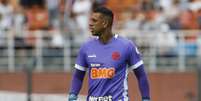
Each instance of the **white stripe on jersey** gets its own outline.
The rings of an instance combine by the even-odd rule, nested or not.
[[[134,69],[136,69],[143,64],[143,61],[141,59],[140,61],[130,67],[129,68],[133,70]]]
[[[124,90],[123,95],[124,101],[128,101],[128,80],[127,82],[128,78],[128,69],[126,69],[125,77],[124,82]]]
[[[86,71],[87,70],[86,67],[81,66],[77,64],[75,64],[75,68],[82,71]]]

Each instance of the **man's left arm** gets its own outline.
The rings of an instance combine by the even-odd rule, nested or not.
[[[128,46],[128,62],[129,68],[133,70],[134,74],[135,74],[138,81],[139,89],[142,97],[142,101],[150,101],[149,86],[149,85],[148,81],[147,76],[144,69],[143,60],[141,59],[141,55],[136,45],[131,41],[130,42]]]
[[[150,101],[150,100],[149,85],[146,73],[144,69],[144,65],[143,64],[138,67],[139,68],[133,69],[133,71],[138,81],[138,84],[140,92],[142,97],[142,101]]]

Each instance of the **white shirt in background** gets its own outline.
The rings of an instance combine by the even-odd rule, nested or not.
[[[0,4],[0,28],[3,29],[7,29],[11,28],[12,24],[12,21],[13,17],[12,19],[13,7],[12,6],[8,4],[9,5],[6,5]]]

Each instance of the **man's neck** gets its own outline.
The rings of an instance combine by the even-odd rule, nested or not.
[[[106,31],[100,35],[102,36],[99,37],[99,39],[103,44],[107,44],[113,36],[113,34],[111,30],[110,31]]]

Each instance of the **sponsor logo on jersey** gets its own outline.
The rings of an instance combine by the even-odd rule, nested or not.
[[[91,67],[100,67],[102,65],[100,64],[91,63],[91,65],[90,63]]]
[[[89,96],[89,101],[112,101],[112,96],[110,94],[109,96],[97,97],[93,96]]]
[[[90,72],[91,79],[108,79],[113,78],[113,77],[115,74],[115,68],[92,68]]]
[[[87,56],[90,58],[95,58],[97,56],[94,54],[90,55]]]

